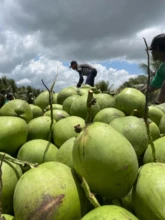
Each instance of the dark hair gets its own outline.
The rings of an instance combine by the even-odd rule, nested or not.
[[[76,64],[77,66],[77,61],[71,61],[70,66],[71,69],[72,65]]]
[[[7,96],[7,98],[13,97],[13,94],[12,93],[8,93]]]
[[[151,50],[155,50],[153,49],[160,48],[158,49],[164,52],[165,52],[165,34],[160,34],[156,36],[155,36],[152,41],[151,44],[152,45],[148,48]]]

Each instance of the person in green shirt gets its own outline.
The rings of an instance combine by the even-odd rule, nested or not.
[[[152,81],[151,82],[149,89],[149,92],[151,92],[155,90],[160,89],[160,92],[155,103],[156,104],[160,104],[165,102],[165,34],[160,34],[156,36],[153,39],[149,48],[150,51],[151,49],[153,60],[157,61],[156,60],[162,61]]]
[[[6,98],[7,98],[5,102],[5,104],[10,101],[14,99],[14,97],[12,93],[8,93]]]

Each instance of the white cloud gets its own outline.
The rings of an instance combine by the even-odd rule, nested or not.
[[[23,79],[22,79],[18,81],[16,81],[16,84],[19,85],[27,85],[31,84],[31,80],[30,80],[26,78],[25,78]]]
[[[116,89],[122,84],[130,78],[132,77],[133,78],[137,76],[133,74],[131,74],[128,72],[122,69],[120,70],[115,69],[111,68],[106,68],[108,67],[98,64],[93,65],[97,68],[98,72],[98,76],[96,78],[96,82],[103,80],[108,81],[109,81],[110,85],[113,85],[113,88]]]
[[[78,79],[78,74],[70,70],[61,63],[69,62],[74,59],[80,62],[89,62],[96,63],[99,73],[96,80],[110,80],[110,83],[117,86],[125,80],[134,76],[124,70],[118,70],[99,65],[100,61],[125,60],[129,63],[135,62],[138,63],[146,59],[145,46],[143,39],[145,37],[149,45],[154,36],[165,31],[164,25],[165,15],[165,0],[147,0],[143,1],[119,0],[114,1],[106,0],[55,0],[35,0],[31,1],[19,0],[4,0],[0,2],[0,75],[5,75],[14,78],[19,84],[24,83],[31,83],[26,80],[30,80],[32,85],[36,87],[42,87],[41,79],[50,84],[54,78],[56,73],[57,63],[59,68],[59,73],[57,85],[57,89],[71,85],[75,85]]]
[[[43,79],[47,86],[50,87],[50,86],[55,78],[58,71],[58,75],[55,87],[55,91],[57,92],[64,88],[69,86],[76,85],[78,81],[79,77],[78,73],[75,71],[71,70],[68,66],[64,66],[61,62],[53,60],[49,60],[49,59],[43,56],[41,56],[37,61],[33,60],[30,61],[21,65],[19,65],[12,71],[11,75],[16,81],[18,85],[30,85],[37,88],[45,89],[41,81]],[[95,83],[104,79],[105,81],[109,81],[110,85],[113,85],[114,89],[115,89],[130,78],[131,77],[135,77],[137,76],[132,74],[132,75],[128,72],[124,70],[119,70],[111,68],[106,68],[108,67],[96,63],[92,65],[97,69],[98,73],[96,79],[95,78]]]
[[[31,60],[33,58],[40,53],[40,43],[39,45],[40,37],[40,32],[38,31],[30,35],[20,35],[14,31],[4,31],[0,33],[0,38],[4,38],[5,39],[5,41],[2,45],[0,41],[0,72],[5,73],[9,73],[18,65],[25,61]]]

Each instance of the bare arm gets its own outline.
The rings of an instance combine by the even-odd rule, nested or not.
[[[153,92],[153,91],[157,90],[157,88],[150,86],[149,88],[149,92]]]
[[[147,85],[145,85],[141,90],[141,92],[146,93],[147,89]],[[149,92],[152,92],[156,90],[157,88],[150,86],[149,87]]]

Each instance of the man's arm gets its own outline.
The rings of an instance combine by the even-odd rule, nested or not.
[[[79,80],[77,84],[78,89],[80,87],[81,87],[82,84],[84,80],[83,76],[81,71],[79,71]]]
[[[149,88],[150,89],[147,91],[152,92],[158,89],[150,85]],[[147,85],[145,85],[141,90],[141,92],[146,93],[147,89]]]
[[[149,86],[149,92],[152,92],[158,89],[158,88],[151,86]]]

